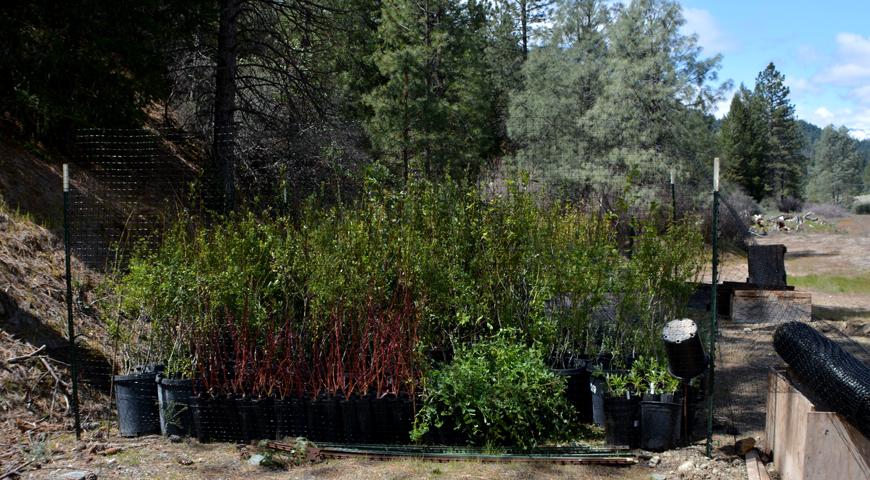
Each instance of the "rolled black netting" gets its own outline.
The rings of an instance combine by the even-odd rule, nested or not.
[[[866,435],[870,436],[870,368],[813,328],[801,322],[789,322],[779,326],[774,333],[773,341],[775,350],[789,365],[802,383],[811,389],[814,394],[825,402],[825,406],[844,416]]]

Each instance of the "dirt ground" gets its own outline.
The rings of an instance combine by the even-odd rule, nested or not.
[[[83,441],[76,442],[70,433],[58,433],[47,440],[38,460],[39,468],[24,471],[22,478],[35,479],[54,479],[77,472],[96,475],[98,479],[148,479],[152,478],[173,479],[325,479],[333,480],[358,479],[607,479],[649,480],[652,474],[659,474],[662,478],[745,479],[745,467],[742,459],[717,451],[713,461],[704,456],[702,445],[658,454],[644,452],[637,465],[623,466],[534,464],[497,464],[472,461],[443,463],[418,460],[382,461],[367,459],[342,459],[318,460],[299,466],[275,469],[249,464],[250,456],[260,451],[257,447],[228,444],[200,444],[192,439],[175,444],[157,435],[127,440],[114,436],[107,439],[99,432],[85,432]],[[654,458],[654,466],[649,466],[649,460]]]

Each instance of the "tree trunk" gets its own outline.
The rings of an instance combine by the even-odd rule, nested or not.
[[[215,187],[214,206],[225,213],[232,211],[235,205],[235,164],[234,153],[235,127],[234,120],[236,93],[236,81],[238,45],[237,36],[237,24],[241,0],[220,0],[220,10],[217,53],[217,62],[215,82],[214,119],[214,156],[212,177]]]
[[[520,7],[521,25],[521,40],[523,56],[523,60],[527,59],[528,53],[528,23],[529,9],[528,0],[521,0],[519,3]]]

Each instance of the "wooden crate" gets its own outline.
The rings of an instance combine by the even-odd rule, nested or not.
[[[820,479],[855,480],[867,480],[870,476],[870,440],[837,413],[820,410],[787,376],[782,370],[769,373],[765,438],[761,445],[765,452],[772,455],[776,466],[783,480]]]

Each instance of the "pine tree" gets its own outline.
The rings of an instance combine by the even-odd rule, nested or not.
[[[814,201],[844,204],[850,196],[860,193],[861,189],[861,159],[858,153],[856,141],[849,136],[848,130],[844,127],[837,129],[830,125],[823,130],[820,138],[817,143],[810,170],[809,182],[807,188],[808,197]]]
[[[514,159],[519,166],[543,176],[551,185],[562,189],[571,188],[572,184],[583,183],[588,174],[584,159],[595,154],[590,126],[584,119],[601,94],[603,87],[602,77],[607,53],[604,29],[608,22],[607,9],[599,0],[566,0],[558,3],[554,23],[545,46],[533,49],[523,67],[525,89],[515,92],[511,97],[508,130],[511,137],[519,146]]]
[[[765,196],[764,174],[764,160],[767,147],[767,131],[761,115],[761,102],[742,84],[732,100],[729,112],[723,120],[720,135],[720,142],[725,174],[742,188],[759,202]]]
[[[492,132],[486,128],[492,111],[491,107],[485,57],[485,9],[481,3],[474,1],[460,3],[449,0],[386,0],[382,8],[382,21],[378,30],[383,49],[375,55],[374,61],[385,81],[365,97],[373,114],[367,125],[375,147],[385,158],[397,161],[405,179],[414,171],[420,171],[429,177],[449,172],[456,176],[476,174],[484,159],[484,152],[491,150]]]
[[[763,107],[761,114],[767,128],[767,146],[764,161],[764,182],[766,193],[778,200],[786,196],[800,197],[802,194],[806,159],[802,155],[803,144],[802,135],[795,119],[794,107],[789,100],[789,89],[784,82],[784,77],[771,62],[757,77],[754,94],[761,100]]]
[[[637,187],[635,191],[639,200],[648,200],[647,187],[658,183],[666,174],[668,165],[689,173],[685,166],[688,161],[697,162],[697,146],[691,136],[697,133],[698,122],[686,122],[687,118],[694,116],[692,110],[705,111],[721,93],[722,87],[711,86],[721,57],[702,58],[695,36],[684,36],[680,30],[684,22],[679,4],[661,0],[635,0],[622,10],[608,32],[609,47],[605,76],[607,80],[602,94],[587,118],[599,147],[604,153],[594,181],[600,185],[613,186],[629,183]]]
[[[522,68],[525,58],[521,45],[520,34],[516,28],[515,5],[509,0],[494,1],[488,12],[486,57],[493,112],[490,121],[489,128],[494,134],[494,149],[491,156],[512,152],[513,148],[507,133],[507,123],[509,115],[509,99],[511,94],[522,89],[523,79]]]

